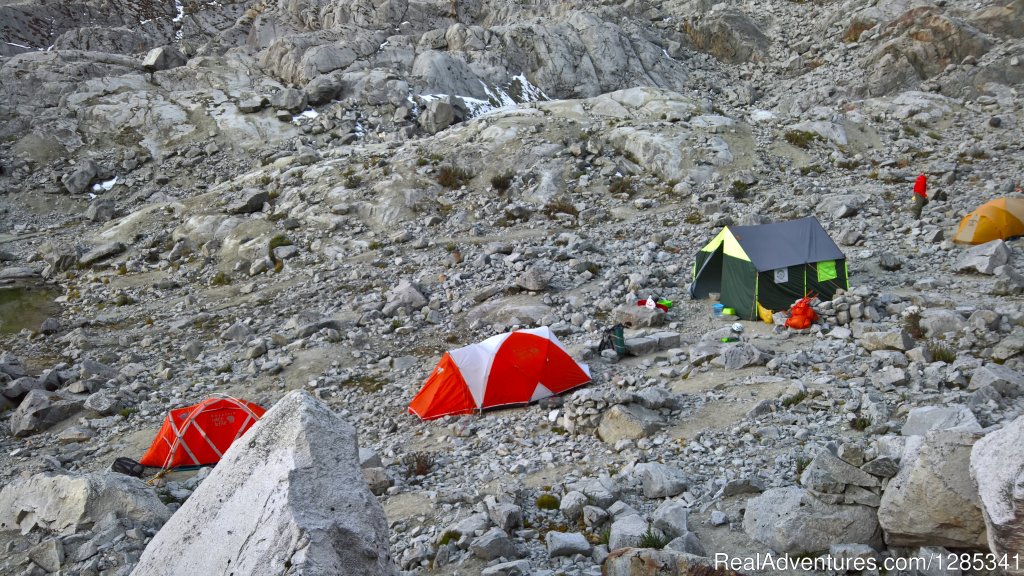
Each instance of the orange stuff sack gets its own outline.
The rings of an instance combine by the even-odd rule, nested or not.
[[[806,329],[818,319],[817,315],[811,306],[809,297],[804,297],[795,303],[790,310],[790,315],[785,324],[788,327],[794,329]]]

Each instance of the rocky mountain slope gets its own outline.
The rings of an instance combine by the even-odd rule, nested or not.
[[[769,551],[837,558],[933,558],[944,550],[1012,552],[1019,539],[1014,482],[1019,482],[1024,336],[1019,239],[970,249],[949,241],[962,216],[986,200],[1019,193],[1024,175],[1024,2],[938,1],[595,2],[351,0],[68,2],[0,1],[0,381],[5,423],[0,438],[0,539],[6,547],[0,573],[128,574],[155,533],[210,472],[173,472],[151,489],[107,469],[116,456],[139,457],[168,409],[223,392],[271,406],[293,388],[305,389],[356,427],[365,475],[385,511],[396,570],[434,574],[628,574],[658,561],[681,575],[720,553],[739,558]],[[824,322],[800,333],[748,321],[739,342],[722,343],[730,323],[711,318],[710,303],[687,297],[695,253],[724,225],[776,221],[815,215],[847,253],[852,291],[816,305]],[[404,410],[442,352],[513,328],[546,325],[594,372],[593,384],[543,405],[423,423]],[[13,502],[45,502],[57,484],[86,502],[76,517],[39,515],[34,530]],[[597,350],[605,329],[628,321],[631,355],[619,360]],[[919,220],[909,213],[912,182],[927,173],[933,198]],[[652,296],[676,302],[668,315],[639,315],[633,301]]]

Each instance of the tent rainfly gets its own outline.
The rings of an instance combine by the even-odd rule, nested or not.
[[[576,363],[547,326],[496,335],[481,342],[450,351],[445,353],[410,404],[408,411],[426,421],[448,415],[466,414],[492,407],[525,404],[567,391],[591,381],[588,365]]]
[[[170,410],[150,447],[139,462],[145,466],[165,469],[213,464],[217,463],[233,442],[244,434],[266,411],[257,404],[224,395],[216,395],[206,398],[197,404]]]
[[[837,289],[850,287],[845,256],[814,216],[785,222],[748,226],[733,226],[724,228],[697,253],[690,293],[693,298],[705,298],[712,293],[719,293],[721,303],[735,309],[740,319],[758,319],[758,304],[770,310],[786,310],[800,297],[812,294],[824,298],[831,298]]]

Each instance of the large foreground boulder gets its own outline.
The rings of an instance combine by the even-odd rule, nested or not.
[[[906,442],[899,473],[891,480],[883,494],[878,512],[878,520],[884,531],[886,543],[892,546],[942,546],[954,548],[982,548],[986,543],[985,526],[979,506],[978,495],[969,473],[969,461],[972,447],[979,435],[967,430],[931,430],[924,436],[909,436]]]
[[[330,575],[339,574],[388,575],[396,573],[390,557],[386,521],[381,507],[369,490],[360,470],[355,429],[304,391],[293,391],[276,404],[270,411],[228,450],[221,462],[148,545],[133,573],[140,576],[208,574],[281,574]]]
[[[768,490],[761,495],[747,501],[743,522],[744,529],[750,537],[768,546],[775,552],[797,554],[828,550],[831,545],[837,543],[866,544],[878,548],[881,544],[881,533],[874,509],[859,505],[838,505],[826,503],[800,487],[791,486]]]
[[[990,551],[1000,557],[1004,555],[1011,558],[1024,556],[1024,417],[1019,417],[1004,428],[986,435],[975,444],[970,454],[970,472],[977,485],[984,519],[987,530],[987,540]],[[1008,570],[1010,574],[1024,574],[1024,569]]]
[[[24,535],[37,527],[49,533],[73,534],[100,521],[104,516],[112,512],[119,518],[126,518],[153,527],[160,527],[170,516],[170,512],[153,491],[141,479],[114,473],[94,473],[82,475],[56,475],[48,473],[39,473],[27,479],[14,481],[0,491],[0,531],[20,530]]]

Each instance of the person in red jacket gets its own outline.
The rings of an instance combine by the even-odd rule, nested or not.
[[[925,174],[921,173],[916,179],[913,190],[913,205],[911,209],[912,213],[916,219],[920,219],[923,208],[928,202],[927,194],[926,190],[927,186],[927,180]]]

